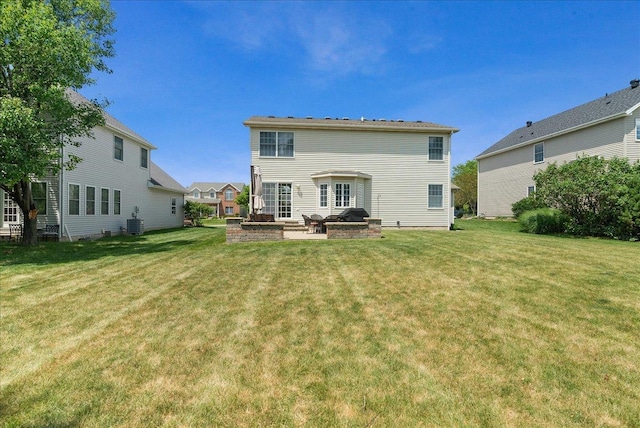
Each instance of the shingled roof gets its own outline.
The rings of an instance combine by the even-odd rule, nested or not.
[[[628,115],[640,107],[640,87],[637,79],[631,81],[631,85],[621,90],[568,110],[537,122],[530,122],[525,126],[517,129],[478,155],[478,159],[494,154],[512,149],[525,144],[530,144],[559,135]]]
[[[150,162],[150,177],[149,181],[152,186],[156,188],[161,188],[164,190],[171,191],[179,193],[187,193],[187,190],[156,164],[154,162]]]

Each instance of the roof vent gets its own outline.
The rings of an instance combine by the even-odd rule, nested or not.
[[[397,119],[397,122],[404,122],[404,120],[402,119]]]
[[[268,118],[275,118],[275,116],[271,115],[269,115]]]
[[[632,89],[637,88],[639,85],[640,87],[640,79],[633,79],[635,80],[631,80],[630,83]]]
[[[347,117],[342,117],[342,120],[349,120],[349,118]]]
[[[293,116],[288,116],[289,119],[293,119],[295,117]]]
[[[527,121],[526,124],[527,127],[530,127],[532,125],[532,121]]]
[[[324,118],[325,120],[329,120],[332,118],[328,116],[325,116]]]
[[[387,120],[384,118],[380,118],[379,121],[384,122]]]
[[[306,119],[312,119],[312,116],[306,116]]]
[[[416,123],[423,123],[422,120],[417,120]]]

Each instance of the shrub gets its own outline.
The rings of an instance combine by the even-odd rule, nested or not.
[[[518,218],[522,214],[527,211],[537,210],[538,209],[547,207],[547,205],[533,194],[526,197],[512,204],[512,210],[514,217]]]
[[[567,216],[556,209],[546,208],[541,208],[535,210],[523,212],[518,219],[521,225],[522,231],[529,233],[541,234],[564,233],[568,219]]]

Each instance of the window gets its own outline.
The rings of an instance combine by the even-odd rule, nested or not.
[[[228,201],[233,201],[234,199],[234,193],[232,189],[227,189],[225,192],[225,200]]]
[[[535,186],[528,186],[527,192],[527,196],[530,196],[534,194],[535,192]]]
[[[7,192],[4,192],[4,198],[3,221],[6,222],[17,222],[19,217],[18,216],[18,205],[11,198]]]
[[[143,168],[148,168],[148,151],[146,148],[142,147],[141,146],[140,157],[140,166]]]
[[[428,154],[429,160],[443,160],[444,156],[443,157],[444,147],[444,140],[442,136],[430,136],[429,141]]]
[[[120,215],[121,213],[121,191],[119,190],[114,190],[113,193],[113,214],[116,215]]]
[[[123,159],[123,139],[119,137],[115,136],[114,137],[114,159],[122,161]]]
[[[234,210],[233,207],[227,206],[229,207],[225,207],[225,215],[232,215],[234,214]]]
[[[68,207],[69,215],[80,215],[80,185],[74,184],[69,184],[68,189]]]
[[[193,197],[196,198],[200,198],[200,192],[196,190],[194,190],[193,193]]]
[[[103,188],[101,190],[101,214],[104,215],[109,215],[109,189]]]
[[[428,208],[443,208],[443,184],[428,184]]]
[[[211,192],[210,191],[209,196],[211,199],[215,199],[216,195],[215,196],[215,192]]]
[[[294,132],[268,132],[264,131],[260,133],[260,156],[267,157],[294,157]]]
[[[96,193],[95,187],[91,186],[86,186],[85,191],[86,192],[85,199],[85,215],[95,215]]]
[[[338,207],[345,207],[345,208],[350,206],[350,184],[346,183],[336,183],[335,188],[335,206]]]
[[[268,214],[272,214],[277,217],[282,218],[291,218],[292,208],[292,183],[263,183],[263,198],[266,206],[263,209],[263,213]]]
[[[47,213],[47,182],[32,182],[31,184],[32,196],[35,206],[39,214],[46,215]]]
[[[636,119],[636,140],[640,140],[640,119]]]
[[[174,197],[172,197],[171,200],[171,213],[172,215],[176,215],[177,211],[177,199]]]
[[[320,187],[320,195],[319,206],[324,208],[328,207],[328,184],[321,184]]]
[[[539,143],[534,145],[534,163],[539,163],[544,161],[544,143]]]

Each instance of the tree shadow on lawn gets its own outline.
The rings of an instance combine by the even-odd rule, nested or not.
[[[145,235],[131,236],[117,236],[88,241],[62,242],[41,242],[33,246],[25,246],[15,243],[0,243],[0,266],[23,264],[45,265],[49,264],[96,260],[105,257],[125,257],[138,254],[146,254],[166,252],[175,250],[179,248],[194,244],[194,240],[186,239],[180,239],[167,241],[153,242],[155,236],[175,232],[176,228],[167,230],[153,231]]]

